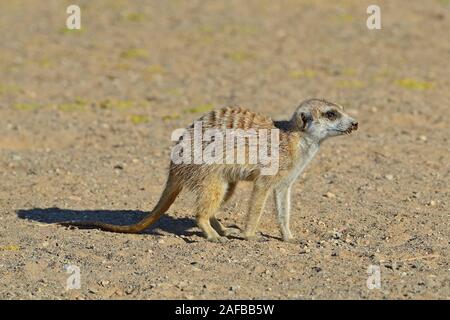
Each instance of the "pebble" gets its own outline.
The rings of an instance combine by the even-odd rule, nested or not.
[[[419,138],[420,140],[425,142],[426,140],[427,142],[427,137],[424,135],[423,135],[419,136]]]
[[[330,198],[336,198],[336,195],[330,192],[327,192],[324,196],[324,197],[332,199]]]
[[[104,288],[106,286],[109,285],[110,282],[106,280],[102,280],[100,283]]]
[[[75,201],[81,201],[82,200],[81,197],[75,196],[69,196],[68,199]]]
[[[436,205],[436,201],[432,200],[427,204],[430,206],[435,206]]]
[[[390,174],[386,174],[388,175],[385,175],[385,178],[390,181],[392,181],[394,178],[394,176]]]
[[[302,250],[303,253],[310,253],[311,251],[311,249],[307,247],[304,247]]]
[[[126,289],[125,292],[128,296],[129,295],[133,293],[134,292],[134,288],[130,287]]]
[[[229,291],[235,291],[241,288],[240,287],[239,285],[232,285],[229,289]]]
[[[342,232],[336,231],[334,232],[332,232],[332,238],[335,239],[340,239],[342,236]]]

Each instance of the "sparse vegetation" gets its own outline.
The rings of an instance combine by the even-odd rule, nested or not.
[[[140,48],[131,48],[121,52],[120,57],[126,59],[131,59],[148,58],[149,56],[149,54],[147,50]]]
[[[416,90],[426,90],[432,88],[433,84],[433,83],[430,82],[417,80],[409,78],[405,78],[396,81],[396,84],[402,87],[402,88]]]

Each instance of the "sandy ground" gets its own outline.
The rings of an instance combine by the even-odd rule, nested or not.
[[[450,299],[449,232],[450,159],[449,126],[450,3],[444,0],[416,1],[377,1],[382,11],[382,30],[369,31],[366,27],[366,9],[373,1],[197,1],[77,1],[82,9],[82,31],[65,30],[66,8],[72,1],[29,1],[9,0],[0,6],[0,299],[125,299],[259,298],[292,299]],[[222,245],[203,240],[192,216],[193,201],[189,194],[182,194],[163,219],[145,233],[133,235],[107,233],[95,230],[70,230],[53,222],[70,219],[95,219],[124,225],[139,220],[158,200],[167,172],[173,129],[185,127],[210,108],[238,104],[278,119],[287,118],[300,100],[318,96],[340,103],[360,122],[360,130],[353,135],[328,141],[292,191],[292,228],[298,243],[281,242],[272,199],[268,203],[260,225],[264,242],[250,242],[234,239]],[[220,218],[225,224],[243,226],[251,186],[242,182],[239,191],[223,209]],[[81,289],[66,290],[66,264],[80,267]],[[369,290],[366,284],[369,265],[381,267],[381,288]]]

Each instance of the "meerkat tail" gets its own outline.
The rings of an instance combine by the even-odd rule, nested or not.
[[[140,221],[138,223],[130,225],[116,225],[93,221],[68,221],[59,223],[60,225],[67,226],[73,226],[85,229],[100,229],[106,231],[121,233],[137,233],[147,228],[153,224],[167,211],[181,191],[181,187],[175,184],[169,180],[155,208]]]

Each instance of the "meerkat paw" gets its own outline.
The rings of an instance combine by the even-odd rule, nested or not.
[[[264,242],[269,241],[266,238],[259,234],[245,234],[244,237],[245,240],[255,242]]]
[[[222,236],[216,236],[214,237],[208,237],[207,240],[211,242],[218,243],[223,243],[227,241],[227,238]]]
[[[297,242],[296,241],[295,238],[291,235],[285,235],[282,237],[284,242],[293,243]]]
[[[283,237],[283,242],[294,244],[299,244],[300,242],[299,240],[294,238],[295,237],[288,237],[290,238]]]
[[[223,230],[223,234],[222,235],[226,237],[231,237],[233,236],[238,237],[236,236],[241,236],[241,230],[240,230],[237,228],[230,227]]]

